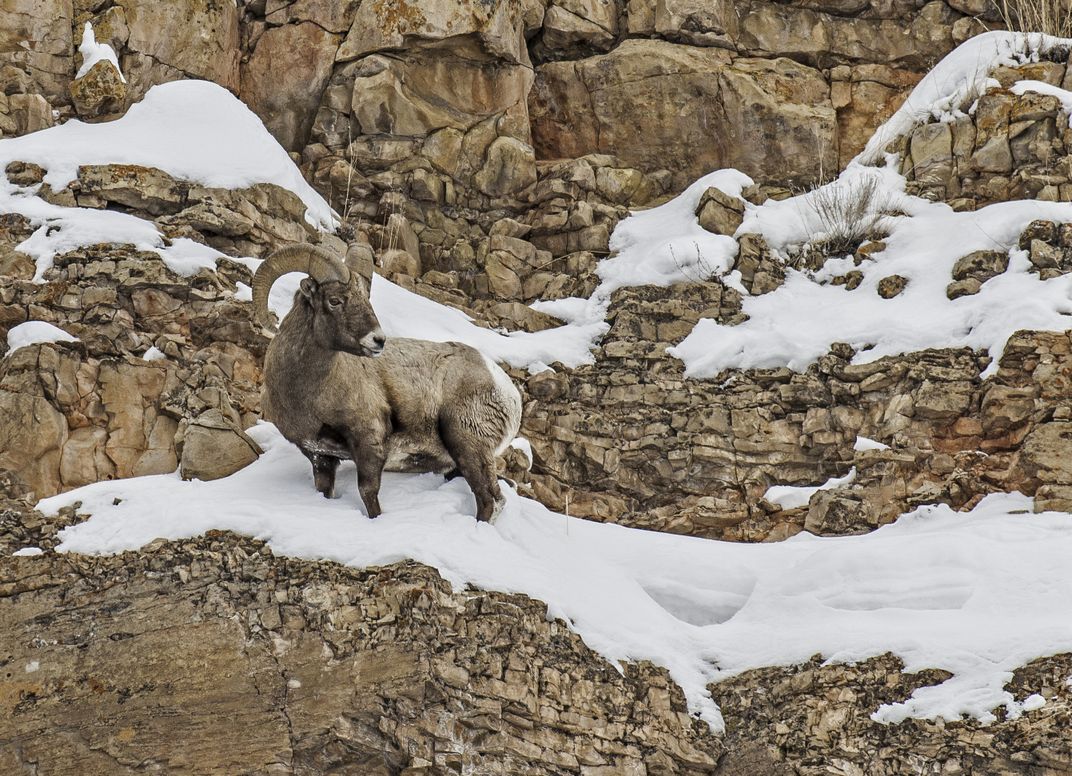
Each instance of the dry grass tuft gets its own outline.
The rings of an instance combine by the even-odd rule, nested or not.
[[[1012,31],[1042,33],[1059,37],[1072,37],[1072,0],[994,0],[996,8],[1005,27]]]

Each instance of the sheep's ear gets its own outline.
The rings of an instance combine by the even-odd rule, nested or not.
[[[299,289],[300,293],[307,299],[312,299],[318,288],[317,282],[312,277],[306,277],[300,282]]]

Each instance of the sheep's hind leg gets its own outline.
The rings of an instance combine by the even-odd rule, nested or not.
[[[468,483],[476,499],[477,507],[476,520],[491,523],[498,515],[504,502],[495,472],[495,462],[489,446],[456,420],[446,419],[441,425],[441,437],[458,470]]]

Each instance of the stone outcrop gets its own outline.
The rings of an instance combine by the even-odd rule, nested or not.
[[[989,358],[969,351],[928,351],[854,366],[847,362],[854,352],[839,346],[802,374],[787,369],[738,371],[709,381],[688,379],[664,350],[684,337],[701,316],[732,323],[740,318],[740,296],[715,282],[625,290],[616,294],[607,320],[612,324],[593,366],[528,377],[524,433],[532,442],[535,460],[528,487],[541,500],[576,515],[689,534],[748,540],[784,538],[806,527],[814,533],[863,532],[879,526],[918,504],[941,501],[967,507],[986,492],[1017,490],[1039,496],[1038,508],[1068,509],[1071,478],[1056,461],[1039,469],[1031,455],[1055,455],[1072,408],[1066,398],[1072,371],[1072,341],[1067,334],[1020,332],[1009,341],[996,376],[983,382],[977,377]],[[772,484],[817,485],[854,467],[858,473],[853,485],[815,495],[810,510],[781,512],[760,499]],[[890,450],[854,452],[857,435],[889,444]],[[1038,435],[1038,453],[1024,441]]]
[[[560,621],[548,619],[545,605],[517,595],[452,590],[433,570],[410,562],[361,572],[334,565],[276,558],[260,543],[219,533],[183,543],[158,542],[141,552],[108,558],[50,555],[45,558],[0,558],[0,740],[0,771],[119,776],[156,768],[174,774],[276,773],[435,776],[453,773],[698,775],[711,772],[723,751],[721,741],[686,711],[683,695],[663,671],[646,664],[627,665],[623,674],[591,651]]]
[[[1039,81],[1056,86],[1068,85],[1063,55],[1060,61],[1044,61],[1015,68],[1001,68],[994,74],[1000,85],[979,96],[976,109],[948,123],[927,123],[919,126],[907,137],[893,142],[889,148],[902,154],[902,171],[910,182],[909,191],[937,200],[948,201],[956,209],[969,210],[992,203],[1014,199],[1037,199],[1047,201],[1066,201],[1072,194],[1072,138],[1069,134],[1067,114],[1055,96],[1028,91],[1019,96],[1008,89],[1020,80]]]
[[[734,167],[759,178],[798,183],[818,179],[821,170],[837,166],[836,115],[828,101],[829,87],[817,72],[788,59],[734,59],[722,48],[692,47],[658,41],[626,40],[609,54],[576,62],[549,63],[540,67],[530,103],[536,152],[545,157],[573,157],[593,152],[613,153],[642,169],[670,168],[678,189],[711,169]],[[770,136],[755,137],[757,127]]]
[[[1067,655],[1039,659],[1016,671],[1006,687],[1018,703],[1037,693],[1046,700],[1042,707],[1019,716],[998,709],[998,722],[984,726],[968,721],[953,722],[912,720],[887,726],[869,719],[882,703],[902,702],[916,687],[942,681],[946,676],[936,670],[905,674],[899,660],[887,655],[850,665],[823,665],[817,659],[801,666],[751,671],[712,687],[714,697],[734,721],[727,725],[727,754],[720,763],[719,776],[831,776],[849,773],[876,776],[985,773],[1000,776],[1067,773],[1072,767],[1072,746],[1064,731],[1072,715],[1072,689],[1066,679],[1072,672],[1072,658]],[[759,694],[754,690],[757,684],[769,689]]]
[[[72,103],[79,117],[87,120],[104,116],[121,111],[126,102],[126,84],[112,63],[106,60],[100,60],[85,75],[72,81],[70,87]]]

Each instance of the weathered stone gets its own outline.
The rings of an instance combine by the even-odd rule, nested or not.
[[[467,1],[460,4],[453,2],[434,2],[417,5],[406,2],[388,3],[361,3],[349,32],[336,57],[342,62],[386,49],[396,49],[404,47],[408,39],[443,41],[454,38],[473,37],[484,50],[511,63],[524,63],[528,59],[522,33],[540,18],[538,8],[535,3],[489,4]]]
[[[254,462],[262,451],[257,444],[217,409],[211,409],[193,419],[182,430],[182,450],[179,464],[181,476],[185,479],[214,480],[231,475]]]
[[[82,165],[78,171],[79,197],[91,196],[107,202],[111,202],[155,215],[177,212],[187,205],[190,186],[187,182],[177,180],[161,170],[133,165]]]
[[[155,84],[182,78],[200,78],[213,81],[233,91],[240,88],[239,67],[239,7],[230,3],[159,3],[152,0],[121,0],[115,4],[122,8],[127,35],[121,60],[131,98],[137,99]]]
[[[705,229],[716,234],[733,236],[743,220],[744,208],[743,202],[738,198],[730,196],[715,187],[710,187],[702,195],[696,211],[699,223]]]
[[[71,100],[79,116],[83,118],[94,118],[122,110],[126,100],[126,84],[112,63],[107,60],[100,60],[83,76],[72,81],[70,86]]]
[[[283,147],[289,150],[299,150],[306,145],[321,95],[331,73],[335,55],[341,41],[340,36],[328,32],[317,23],[307,22],[269,28],[258,40],[252,54],[241,66],[241,93],[244,100],[261,119]]]
[[[936,183],[944,185],[953,174],[952,134],[949,123],[934,123],[920,126],[912,134],[910,144],[915,179],[924,183]]]
[[[0,65],[8,65],[22,74],[23,81],[17,91],[25,93],[39,92],[54,98],[66,94],[66,82],[73,70],[74,41],[72,37],[73,17],[72,3],[68,0],[9,0],[0,6]],[[21,132],[33,131],[22,128]]]
[[[368,776],[414,773],[433,775],[489,768],[506,773],[645,773],[642,756],[662,766],[663,776],[696,776],[712,772],[723,750],[718,737],[687,712],[683,695],[664,671],[647,664],[624,664],[622,672],[586,647],[560,620],[547,620],[545,604],[521,596],[473,591],[456,592],[432,570],[410,562],[363,571],[274,557],[262,543],[217,532],[179,545],[157,542],[138,554],[115,557],[57,556],[13,559],[5,546],[0,561],[0,649],[20,672],[1,680],[0,710],[11,745],[0,750],[0,771],[16,773],[31,762],[42,772],[118,776],[136,773],[148,759],[188,772],[297,771],[319,776],[345,769]],[[62,722],[80,733],[57,738],[48,733]],[[63,585],[40,585],[45,578],[63,579]]]
[[[481,191],[493,197],[500,197],[518,192],[535,183],[536,178],[534,154],[531,147],[514,138],[506,137],[497,137],[488,148],[485,163],[474,176],[473,183]]]
[[[877,287],[877,291],[880,296],[885,299],[889,299],[898,296],[908,285],[909,279],[900,275],[890,275],[880,280]]]
[[[946,297],[952,300],[965,296],[977,294],[982,287],[982,281],[974,277],[969,277],[949,284],[946,289]]]
[[[606,51],[615,43],[615,33],[617,26],[617,16],[606,15],[602,20],[603,24],[579,14],[556,3],[548,8],[543,21],[543,34],[540,44],[546,54],[559,58],[593,49]],[[615,3],[603,1],[591,4],[598,8],[614,8]]]
[[[52,107],[48,101],[40,94],[16,94],[9,97],[10,112],[15,124],[15,134],[27,134],[51,127],[54,123]]]
[[[999,251],[981,250],[973,252],[958,259],[952,268],[952,276],[954,280],[963,280],[967,278],[975,278],[984,282],[989,279],[1005,272],[1008,267],[1009,259],[1007,252]]]
[[[1062,421],[1039,424],[1030,431],[1024,440],[1021,456],[1021,465],[1027,474],[1043,483],[1065,486],[1072,486],[1072,456],[1068,455],[1072,439],[1072,422]]]
[[[723,50],[676,45],[666,42],[628,39],[608,54],[576,62],[557,62],[540,65],[529,101],[534,145],[538,158],[557,158],[610,152],[642,170],[670,169],[679,187],[712,169],[734,166],[759,179],[801,182],[815,180],[821,167],[832,168],[835,163],[835,115],[828,98],[829,91],[818,72],[784,59],[774,60],[731,59]],[[767,127],[779,143],[758,143],[747,135],[756,127]],[[713,114],[705,106],[716,101],[723,109]]]

